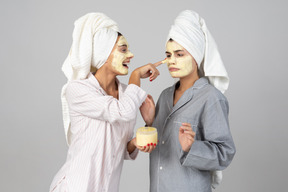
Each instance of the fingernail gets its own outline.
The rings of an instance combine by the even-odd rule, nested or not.
[[[147,146],[150,146],[150,144],[147,144]]]
[[[154,146],[156,146],[156,143],[154,143]]]
[[[153,143],[151,143],[151,146],[153,146]]]
[[[147,146],[144,146],[144,150],[146,147]]]
[[[159,140],[158,141],[159,143]]]

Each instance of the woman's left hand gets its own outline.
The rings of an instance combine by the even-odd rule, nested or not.
[[[150,153],[156,148],[157,144],[155,143],[149,143],[145,146],[138,146],[136,143],[136,146],[140,151]]]
[[[192,129],[191,124],[187,123],[182,123],[182,125],[179,129],[179,141],[183,151],[188,152],[189,152],[189,151],[191,147],[194,142],[195,133]]]
[[[136,137],[131,140],[137,149],[138,149],[143,152],[151,153],[156,147],[157,144],[155,143],[147,143],[147,145],[145,146],[141,146],[137,145],[136,138]]]
[[[143,103],[140,108],[140,110],[142,117],[146,124],[146,125],[151,126],[154,120],[155,114],[155,104],[153,99],[151,95],[148,94],[147,97]]]

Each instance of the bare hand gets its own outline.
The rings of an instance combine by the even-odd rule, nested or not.
[[[129,143],[128,141],[128,152],[131,153],[135,150],[135,148],[139,149],[140,151],[150,153],[155,149],[157,144],[155,143],[150,143],[145,146],[141,146],[137,145],[136,138],[135,136]]]
[[[151,143],[149,144],[145,145],[147,146],[138,146],[136,143],[136,146],[139,150],[143,152],[150,153],[156,148],[157,144],[155,143]]]
[[[151,95],[147,95],[146,99],[145,100],[142,104],[140,108],[140,111],[143,119],[147,125],[151,126],[154,120],[155,114],[155,104],[153,99]]]
[[[140,76],[140,78],[144,78],[151,77],[149,78],[150,80],[151,81],[157,78],[157,77],[160,73],[159,72],[153,64],[149,63],[149,64],[143,66],[136,69],[135,70],[135,71],[139,72]]]
[[[188,152],[189,152],[189,151],[191,147],[194,142],[195,133],[192,129],[191,124],[187,123],[182,123],[182,125],[179,129],[179,141],[183,151]]]
[[[163,61],[160,61],[154,64],[149,63],[149,64],[142,66],[134,70],[131,75],[129,79],[129,84],[134,84],[138,86],[140,86],[140,78],[145,78],[149,77],[150,81],[152,81],[156,79],[158,75],[160,75],[159,71],[155,68],[157,67],[163,63]]]

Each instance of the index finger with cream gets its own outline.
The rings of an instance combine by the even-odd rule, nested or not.
[[[153,65],[156,67],[160,66],[162,64],[167,63],[167,59],[165,58],[164,60],[154,63]]]

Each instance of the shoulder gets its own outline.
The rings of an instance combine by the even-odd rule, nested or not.
[[[88,79],[83,79],[85,80],[74,80],[69,82],[66,89],[66,96],[79,96],[81,95],[90,93],[93,88],[94,87],[90,84]]]
[[[212,85],[211,84],[207,84],[207,92],[210,99],[217,100],[227,100],[227,99],[224,94],[220,93],[222,92],[220,91]]]
[[[89,84],[87,83],[87,79],[83,79],[85,80],[74,80],[69,82],[67,86],[67,91],[70,90],[84,89],[89,87]]]
[[[197,94],[201,99],[202,100],[206,101],[204,102],[207,107],[211,106],[217,103],[224,103],[228,105],[228,101],[224,94],[220,93],[222,92],[220,91],[212,85],[208,83],[209,84],[207,84],[197,91]]]

